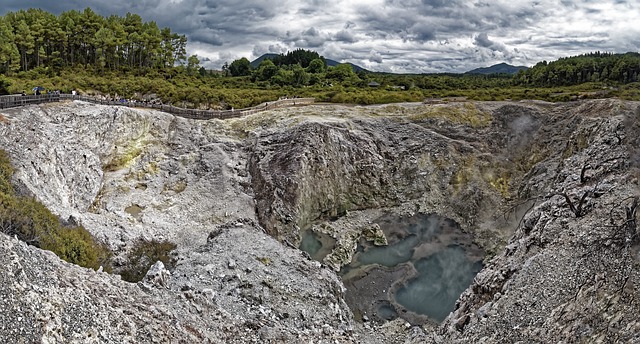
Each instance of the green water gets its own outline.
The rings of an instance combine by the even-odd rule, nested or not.
[[[318,235],[314,232],[310,230],[302,232],[301,238],[301,242],[299,247],[301,250],[306,252],[312,257],[316,256],[322,247],[322,242],[318,239]]]
[[[430,256],[418,260],[412,263],[418,272],[418,276],[409,280],[407,284],[396,292],[395,297],[396,301],[407,309],[419,314],[425,315],[440,322],[452,311],[459,296],[472,282],[474,277],[482,267],[481,262],[472,262],[466,255],[465,251],[459,246],[450,246]]]
[[[365,251],[358,255],[357,260],[360,263],[366,265],[377,264],[389,267],[393,267],[410,260],[413,255],[414,248],[419,242],[419,237],[415,235],[410,235],[405,239],[393,244],[386,246],[373,247]]]
[[[306,230],[301,233],[301,241],[299,247],[301,250],[307,252],[313,259],[318,261],[322,261],[326,255],[330,253],[333,248],[336,240],[325,234],[315,232],[311,230]]]
[[[394,319],[399,316],[415,323],[416,316],[407,315],[407,311],[440,323],[454,308],[456,301],[462,292],[472,283],[473,279],[482,267],[481,260],[485,253],[474,244],[471,236],[462,232],[458,224],[451,220],[437,215],[418,214],[414,216],[406,217],[388,215],[375,220],[380,226],[389,242],[389,246],[375,246],[371,243],[361,240],[351,263],[343,267],[340,272],[347,289],[347,302],[356,314],[366,314],[381,321]],[[314,259],[321,260],[330,252],[334,244],[323,235],[308,231],[304,231],[300,248],[311,254]],[[383,286],[384,293],[374,293],[369,281],[375,281],[375,287]],[[407,271],[398,274],[397,271]]]

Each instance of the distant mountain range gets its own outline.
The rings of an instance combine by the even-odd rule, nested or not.
[[[489,67],[479,68],[474,69],[465,73],[466,74],[480,74],[484,75],[495,74],[517,74],[521,70],[525,70],[529,68],[525,66],[515,66],[504,63],[493,65]]]
[[[525,70],[529,68],[525,66],[515,66],[505,63],[500,63],[489,67],[479,68],[474,69],[463,74],[478,74],[482,75],[499,74],[517,74],[521,70]],[[267,53],[250,62],[253,69],[257,68],[263,60],[268,59],[272,59],[278,56],[278,54],[272,53]],[[345,62],[347,64],[351,65],[355,73],[356,72],[363,71],[367,71],[366,69],[353,63]],[[342,63],[337,61],[330,59],[325,58],[328,66],[335,66]]]
[[[257,68],[262,61],[266,59],[272,59],[279,55],[278,54],[272,53],[267,53],[250,62],[252,68]],[[352,68],[354,72],[365,71],[366,71],[366,69],[360,66],[350,63],[345,63],[351,65]],[[327,66],[335,66],[342,63],[337,61],[325,58],[326,62],[327,62]]]

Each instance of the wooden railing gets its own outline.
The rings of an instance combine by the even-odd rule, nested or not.
[[[18,95],[0,96],[0,109],[9,108],[19,107],[28,105],[37,104],[60,101],[62,94],[44,94],[42,95]]]
[[[146,102],[115,101],[77,95],[63,94],[45,94],[41,95],[13,95],[0,97],[0,109],[17,107],[52,102],[58,102],[62,100],[77,100],[99,104],[121,106],[155,109],[182,117],[196,119],[211,119],[215,118],[222,119],[240,117],[271,109],[309,104],[314,103],[315,98],[301,98],[283,99],[271,102],[263,103],[253,107],[243,109],[231,110],[207,110],[189,109],[177,107],[170,105],[146,103]]]

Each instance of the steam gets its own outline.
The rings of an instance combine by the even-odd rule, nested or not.
[[[481,263],[472,263],[467,257],[464,250],[458,246],[451,246],[431,256],[418,260],[414,265],[419,274],[416,278],[409,281],[406,286],[398,290],[395,296],[397,302],[413,312],[426,315],[438,321],[442,321],[453,309],[456,301],[460,295],[472,282],[474,277],[481,269]]]

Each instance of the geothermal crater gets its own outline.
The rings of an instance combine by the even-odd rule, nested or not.
[[[441,104],[406,104],[363,107],[315,106],[267,111],[242,118],[204,121],[189,120],[152,110],[112,107],[73,102],[3,110],[0,126],[0,146],[8,152],[16,170],[14,183],[21,194],[35,197],[61,218],[83,226],[114,251],[115,273],[139,239],[177,244],[171,272],[157,264],[140,284],[128,283],[113,275],[68,265],[52,255],[0,233],[0,336],[10,342],[273,342],[408,343],[529,342],[639,342],[640,239],[637,230],[640,111],[637,103],[609,100],[553,104],[541,102],[456,102]]]

